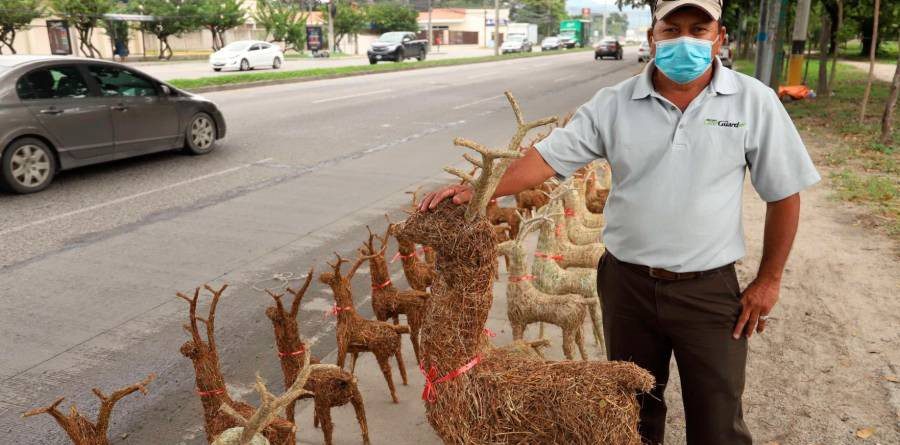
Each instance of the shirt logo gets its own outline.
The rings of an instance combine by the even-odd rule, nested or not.
[[[710,119],[705,119],[704,123],[708,126],[726,127],[737,128],[742,128],[746,126],[746,122],[734,122],[726,120]]]

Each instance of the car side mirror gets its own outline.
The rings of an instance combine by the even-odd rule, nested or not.
[[[412,40],[408,37],[405,37],[401,40],[405,43],[410,41]]]
[[[175,96],[176,94],[175,90],[167,85],[161,84],[160,86],[161,90],[165,96]]]

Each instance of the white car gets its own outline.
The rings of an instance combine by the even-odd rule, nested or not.
[[[232,42],[210,56],[209,61],[213,71],[220,71],[224,69],[236,69],[243,71],[261,67],[270,67],[276,70],[282,66],[284,59],[283,51],[279,46],[263,41],[244,40]]]
[[[509,53],[528,52],[532,52],[532,44],[522,35],[510,35],[501,45],[500,49],[503,54]]]
[[[650,47],[648,41],[643,41],[638,49],[638,62],[646,62],[650,60]]]

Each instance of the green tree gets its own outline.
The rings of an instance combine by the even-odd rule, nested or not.
[[[413,32],[418,31],[418,13],[410,7],[404,5],[393,3],[375,3],[368,5],[365,12],[372,29],[377,33],[382,33],[392,31],[409,31]]]
[[[3,47],[6,46],[14,55],[16,52],[13,45],[18,31],[28,28],[32,20],[40,17],[43,13],[43,8],[39,0],[0,0],[0,54],[3,54]]]
[[[613,12],[608,15],[606,19],[606,30],[608,35],[613,36],[624,36],[628,28],[628,16],[624,13]]]
[[[138,29],[156,36],[159,41],[159,52],[158,59],[167,60],[171,59],[173,52],[168,40],[172,36],[178,36],[184,33],[194,31],[201,28],[198,12],[199,4],[197,0],[137,0],[137,2],[128,4],[132,12],[154,16],[157,21],[149,22],[138,22]]]
[[[334,20],[335,46],[336,48],[345,36],[358,34],[369,27],[369,19],[366,11],[354,5],[348,5],[344,3],[336,2],[336,12]],[[328,15],[324,5],[322,11],[326,27],[328,20]]]
[[[557,34],[560,21],[568,18],[565,8],[565,0],[520,0],[510,5],[510,17],[513,22],[533,23],[538,24],[539,35],[545,36]]]
[[[79,48],[82,54],[87,57],[100,58],[103,54],[92,44],[93,31],[99,24],[103,15],[110,12],[114,5],[113,0],[50,0],[49,4],[55,15],[67,21],[74,26],[78,34],[79,42]]]
[[[228,30],[244,24],[246,20],[246,16],[243,6],[243,0],[199,0],[198,11],[198,16],[200,25],[208,29],[212,35],[212,47],[213,51],[217,51],[225,46],[224,33]]]
[[[284,42],[286,51],[292,49],[300,53],[304,52],[306,37],[306,21],[309,14],[304,10],[303,5],[299,2],[288,0],[256,0],[256,10],[253,16],[255,22],[266,29],[271,38],[271,42]]]

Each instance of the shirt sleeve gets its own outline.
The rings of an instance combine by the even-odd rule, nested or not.
[[[551,168],[556,172],[559,179],[564,179],[570,176],[578,169],[590,162],[606,156],[598,120],[599,115],[600,103],[603,99],[602,89],[589,101],[581,105],[565,127],[555,128],[549,136],[537,143],[534,147]]]
[[[790,196],[818,182],[820,178],[801,138],[785,108],[772,90],[766,88],[766,95],[762,102],[762,108],[756,117],[760,123],[758,128],[752,131],[745,152],[745,156],[753,186],[761,198],[767,202],[774,202]]]

